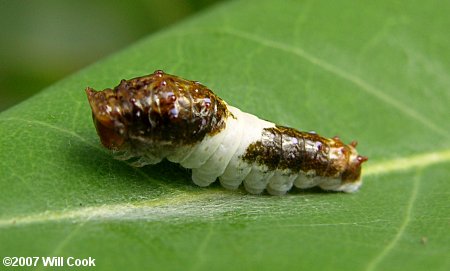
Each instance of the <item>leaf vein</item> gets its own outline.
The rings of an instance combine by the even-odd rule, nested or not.
[[[104,153],[109,153],[99,146],[90,142],[80,135],[72,131],[42,121],[36,120],[30,120],[19,118],[6,118],[0,120],[7,121],[20,121],[32,124],[40,125],[45,127],[50,128],[55,130],[73,137],[90,146],[103,152]],[[133,167],[125,161],[121,161],[134,169],[135,171],[146,179],[150,180],[161,187],[164,187],[170,190],[175,190],[165,182],[158,180],[153,179],[140,168]]]
[[[372,261],[370,261],[366,269],[368,271],[372,271],[376,269],[379,265],[399,242],[412,218],[412,213],[413,207],[419,191],[421,171],[419,170],[415,176],[413,183],[411,194],[407,203],[405,213],[399,228],[396,234],[392,240],[384,248]]]
[[[427,118],[415,110],[388,95],[384,92],[360,78],[334,65],[312,55],[299,47],[292,46],[275,41],[246,32],[234,29],[228,28],[221,31],[224,32],[223,33],[258,43],[263,45],[295,55],[306,60],[312,64],[318,66],[324,70],[348,81],[359,87],[360,89],[378,99],[398,110],[407,116],[421,123],[438,134],[450,139],[450,134]]]

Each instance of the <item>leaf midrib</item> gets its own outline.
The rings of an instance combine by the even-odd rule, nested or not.
[[[0,220],[0,228],[7,228],[13,226],[54,221],[83,219],[97,217],[105,217],[101,214],[109,213],[109,217],[119,214],[124,213],[123,210],[131,210],[144,212],[150,208],[157,207],[174,205],[190,202],[201,202],[206,199],[228,194],[233,192],[220,190],[200,191],[199,193],[193,192],[187,194],[172,190],[171,193],[156,200],[151,200],[139,201],[132,204],[128,203],[108,204],[97,206],[86,207],[81,209],[67,209],[59,211],[51,211],[8,218],[4,218]],[[450,149],[437,152],[432,152],[422,153],[394,159],[369,163],[364,169],[363,176],[365,178],[376,175],[388,174],[403,171],[403,172],[418,168],[424,169],[433,165],[450,161]],[[80,135],[72,131],[44,122],[36,120],[29,120],[18,118],[5,118],[0,121],[22,121],[31,124],[40,125],[52,129],[70,136],[86,144],[103,152],[108,152],[98,145],[93,144]],[[145,178],[149,179],[149,176],[140,169],[134,169]],[[164,182],[158,182],[159,185],[164,185]],[[156,182],[152,178],[151,182]]]

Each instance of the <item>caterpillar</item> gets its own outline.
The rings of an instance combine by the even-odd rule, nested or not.
[[[139,167],[160,162],[163,158],[192,170],[192,180],[197,186],[205,187],[219,179],[222,186],[228,189],[237,189],[242,183],[247,191],[252,194],[261,194],[264,190],[273,195],[283,195],[294,186],[303,189],[318,186],[325,190],[351,192],[357,191],[361,184],[361,164],[369,159],[358,154],[355,141],[345,145],[338,137],[326,138],[312,132],[304,132],[267,121],[229,105],[201,83],[184,79],[158,70],[152,74],[127,80],[122,80],[118,86],[100,91],[88,87],[86,91],[96,129],[103,146],[113,151],[115,158],[121,160],[127,160],[134,166]]]

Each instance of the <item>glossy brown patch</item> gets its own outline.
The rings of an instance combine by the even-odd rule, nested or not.
[[[344,181],[355,181],[360,178],[361,165],[367,158],[355,162],[349,160],[352,153],[355,152],[353,145],[345,145],[337,136],[331,139],[323,137],[315,133],[302,132],[292,128],[280,126],[263,129],[261,140],[253,143],[248,147],[242,159],[250,164],[254,163],[265,166],[270,170],[288,170],[295,174],[300,171],[307,172],[314,169],[315,176],[328,177],[339,177]],[[332,150],[334,155],[329,155]]]
[[[112,89],[108,88],[102,91],[97,92],[87,87],[86,92],[92,109],[94,121],[99,135],[104,146],[111,149],[120,149],[128,145],[157,144],[169,144],[176,146],[191,144],[201,141],[206,134],[214,135],[225,128],[226,117],[230,114],[225,103],[210,90],[199,82],[186,80],[160,71],[157,71],[150,75],[127,80],[122,80],[119,85]]]

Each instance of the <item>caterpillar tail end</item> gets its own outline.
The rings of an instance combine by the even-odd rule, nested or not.
[[[343,173],[341,177],[341,186],[336,190],[345,192],[350,193],[356,192],[362,184],[361,172],[361,168],[362,163],[368,161],[368,157],[357,154],[351,156],[347,169]],[[356,146],[356,140],[349,145]]]

